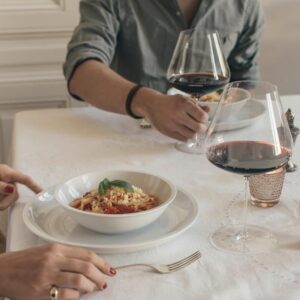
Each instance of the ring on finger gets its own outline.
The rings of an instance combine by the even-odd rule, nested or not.
[[[51,285],[50,294],[50,299],[53,300],[57,300],[58,298],[58,289],[54,284],[52,287]]]

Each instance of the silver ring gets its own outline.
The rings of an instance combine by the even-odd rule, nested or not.
[[[53,285],[50,290],[50,299],[53,300],[57,300],[58,298],[58,288],[54,285]]]

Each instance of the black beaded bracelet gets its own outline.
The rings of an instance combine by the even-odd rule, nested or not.
[[[127,97],[126,100],[125,106],[127,114],[133,118],[138,119],[142,119],[143,117],[138,116],[133,113],[131,108],[132,104],[132,102],[136,93],[137,93],[140,88],[145,87],[142,85],[135,85],[129,92]]]

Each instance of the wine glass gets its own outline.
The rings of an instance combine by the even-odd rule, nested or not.
[[[212,234],[210,238],[213,245],[218,248],[236,252],[268,252],[276,246],[277,241],[276,237],[267,230],[261,227],[247,224],[248,198],[249,200],[248,185],[248,180],[249,176],[268,172],[278,169],[286,165],[291,155],[293,142],[281,103],[277,87],[268,82],[242,81],[230,83],[226,85],[220,102],[214,117],[207,131],[206,141],[206,155],[208,160],[216,166],[224,170],[238,174],[243,175],[245,179],[245,195],[243,213],[243,218],[241,224],[233,224],[222,227]],[[246,90],[250,96],[246,104],[242,107],[240,112],[231,113],[231,108],[233,108],[237,92],[241,89]],[[256,111],[262,111],[261,117],[256,118],[253,117]],[[235,121],[237,128],[234,130],[227,130]]]
[[[208,93],[222,89],[229,80],[230,76],[229,68],[226,60],[224,56],[217,31],[200,31],[200,29],[188,29],[180,32],[167,73],[167,78],[171,86],[185,94],[190,95],[199,106],[200,97]],[[177,149],[184,152],[197,154],[205,152],[204,141],[205,134],[196,134],[195,138],[191,139],[186,143],[177,143],[176,146]]]

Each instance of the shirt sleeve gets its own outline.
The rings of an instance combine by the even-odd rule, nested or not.
[[[231,81],[242,80],[259,80],[260,74],[258,64],[258,57],[260,40],[262,33],[264,23],[264,19],[262,7],[259,1],[249,0],[247,8],[245,11],[245,20],[244,27],[238,38],[238,40],[234,48],[230,54],[228,59],[228,63],[231,71]]]
[[[74,31],[73,35],[68,45],[66,59],[63,67],[64,75],[68,82],[71,79],[72,75],[77,67],[86,60],[93,59],[100,61],[108,65],[110,64],[114,56],[119,28],[119,23],[117,1],[109,0],[81,0],[80,5],[80,23]]]

